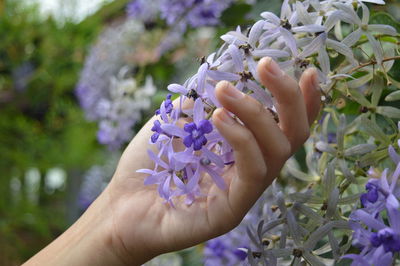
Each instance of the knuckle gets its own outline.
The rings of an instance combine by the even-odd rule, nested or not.
[[[251,116],[257,117],[261,116],[260,117],[264,115],[266,111],[264,106],[259,102],[248,96],[246,96],[249,100],[247,101],[249,106],[249,112]]]
[[[234,149],[240,149],[243,145],[247,145],[247,143],[249,143],[253,141],[253,138],[252,133],[251,133],[242,126],[238,126],[238,128],[235,128],[235,130],[230,140],[229,141],[231,145],[232,145]]]

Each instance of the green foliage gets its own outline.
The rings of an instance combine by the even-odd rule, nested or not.
[[[46,245],[66,228],[68,222],[67,215],[72,216],[66,207],[66,194],[72,193],[70,184],[80,184],[79,175],[73,174],[81,172],[102,159],[103,149],[96,141],[97,125],[86,121],[74,95],[74,90],[89,47],[107,21],[121,15],[127,1],[117,1],[102,11],[100,15],[94,16],[78,24],[67,22],[61,26],[51,17],[44,19],[39,17],[37,7],[22,5],[21,1],[9,0],[0,3],[0,34],[2,38],[0,45],[0,179],[0,248],[0,265],[15,265],[21,263]],[[61,167],[67,174],[67,191],[58,190],[50,194],[44,190],[44,174],[52,167]],[[28,186],[24,178],[26,171],[33,167],[38,169],[41,175],[37,203],[27,196]]]

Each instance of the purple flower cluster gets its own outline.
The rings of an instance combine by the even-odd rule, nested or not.
[[[232,0],[222,0],[218,1],[204,0],[158,0],[154,1],[138,0],[132,0],[127,6],[127,12],[129,17],[140,20],[145,22],[155,20],[159,14],[161,18],[165,20],[168,25],[173,26],[178,25],[179,28],[184,31],[188,25],[193,28],[205,26],[211,26],[219,24],[219,19],[223,11],[231,4]]]
[[[217,25],[219,22],[219,18],[224,10],[231,4],[232,0],[223,0],[219,1],[205,0],[171,0],[169,1],[161,1],[160,7],[161,17],[165,19],[168,25],[174,25],[179,24],[181,28],[186,28],[188,25],[194,28],[204,26],[208,26]]]
[[[157,18],[159,11],[160,0],[150,0],[152,1],[144,0],[134,0],[129,3],[128,2],[127,8],[126,10],[129,17],[143,22],[145,23],[154,21]]]
[[[361,195],[360,199],[362,204],[362,208],[354,211],[350,216],[351,222],[351,226],[354,231],[353,236],[353,245],[361,249],[360,254],[349,254],[343,257],[348,258],[353,260],[352,266],[371,265],[393,265],[393,259],[396,254],[398,255],[400,250],[400,192],[398,184],[398,180],[400,175],[400,163],[397,161],[397,166],[393,174],[388,177],[388,169],[384,170],[379,179],[371,178],[366,185],[366,192]],[[394,156],[398,156],[392,147],[388,151]],[[375,175],[375,171],[371,170],[369,172]]]
[[[87,119],[98,122],[99,128],[97,135],[98,141],[113,150],[120,148],[123,144],[131,140],[134,134],[133,129],[134,125],[142,118],[142,113],[150,108],[151,104],[151,97],[155,94],[156,90],[151,77],[147,77],[143,86],[130,76],[133,66],[125,60],[134,49],[134,37],[143,33],[143,26],[134,21],[127,21],[116,27],[110,28],[104,31],[100,36],[98,41],[91,49],[81,73],[80,79],[76,89],[76,94],[81,106],[84,109]]]
[[[320,81],[326,85],[331,84],[338,75],[332,73],[328,51],[335,51],[344,56],[346,64],[340,64],[345,67],[334,73],[344,73],[347,68],[356,67],[359,63],[351,48],[363,35],[367,36],[377,61],[381,61],[382,47],[376,44],[376,40],[369,30],[374,32],[394,35],[397,31],[392,27],[385,25],[368,25],[369,11],[366,5],[360,1],[354,6],[352,2],[341,0],[296,2],[292,5],[287,0],[283,2],[280,18],[271,12],[262,12],[263,19],[256,22],[247,33],[243,33],[239,27],[234,31],[229,32],[221,37],[225,43],[219,51],[210,55],[200,66],[196,74],[183,84],[172,84],[168,86],[169,91],[180,94],[180,105],[171,110],[170,97],[162,103],[152,130],[151,142],[158,147],[158,153],[148,152],[155,163],[155,169],[143,169],[139,171],[149,175],[145,182],[147,184],[157,184],[160,196],[170,203],[172,198],[179,195],[186,195],[189,205],[198,196],[203,196],[200,190],[199,183],[206,172],[221,189],[225,187],[221,174],[225,165],[234,162],[232,149],[213,126],[211,117],[214,110],[221,106],[215,95],[215,85],[222,80],[230,81],[241,91],[252,96],[268,108],[275,108],[271,94],[260,85],[257,70],[257,63],[262,57],[270,56],[286,71],[298,78],[307,67],[316,67],[319,72]],[[168,13],[168,23],[177,23],[179,15],[174,14],[190,3],[196,5],[209,5],[211,1],[168,1],[168,7],[161,5]],[[345,38],[335,37],[341,29],[338,25],[347,24],[357,29],[360,34],[350,34]],[[183,109],[181,104],[194,101],[193,108]],[[355,6],[362,11],[363,17],[359,18]],[[182,147],[178,148],[173,142],[180,142]],[[197,9],[193,8],[189,13]]]
[[[208,99],[203,99],[199,97],[195,100],[193,109],[180,109],[182,108],[171,109],[172,105],[169,94],[166,100],[162,103],[160,109],[157,110],[158,118],[154,123],[152,128],[153,134],[150,141],[158,147],[159,152],[156,154],[149,150],[149,156],[155,162],[155,166],[154,170],[148,169],[142,169],[137,172],[149,174],[145,182],[146,185],[157,184],[160,196],[172,204],[171,198],[182,195],[186,195],[186,203],[191,204],[196,197],[203,195],[200,190],[199,184],[203,173],[207,173],[221,189],[225,189],[225,183],[221,176],[222,170],[226,164],[231,162],[232,154],[232,149],[227,145],[220,145],[222,138],[206,117],[205,104],[209,105],[214,104]],[[191,121],[186,121],[182,129],[177,125],[182,121],[178,118],[183,115],[191,117]],[[179,152],[173,144],[179,139],[183,141],[184,146]]]

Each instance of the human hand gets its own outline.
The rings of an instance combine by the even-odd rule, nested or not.
[[[279,119],[278,125],[269,110],[265,109],[259,102],[235,89],[233,85],[227,82],[220,82],[216,88],[216,95],[223,108],[215,111],[212,117],[214,124],[223,137],[231,144],[235,154],[235,164],[225,167],[222,177],[227,185],[227,190],[221,190],[206,176],[202,179],[201,188],[206,197],[198,199],[191,205],[186,205],[182,199],[174,201],[175,208],[163,202],[156,190],[156,186],[144,186],[145,175],[135,172],[139,169],[155,167],[147,155],[148,143],[154,118],[147,123],[131,142],[123,154],[114,176],[109,185],[76,224],[65,234],[63,242],[68,242],[71,248],[86,255],[79,260],[72,260],[71,265],[85,264],[90,261],[91,265],[139,265],[160,254],[192,246],[227,232],[237,226],[251,207],[277,175],[287,159],[302,145],[309,135],[309,128],[319,112],[320,100],[316,69],[306,70],[298,83],[280,70],[276,63],[271,58],[263,58],[258,65],[258,71],[262,84],[269,89],[275,98]],[[227,111],[235,115],[242,123],[233,118]],[[81,242],[68,241],[79,238]],[[53,252],[60,250],[53,247]],[[82,237],[86,234],[91,237]]]
[[[271,58],[263,58],[258,67],[258,72],[264,86],[268,87],[276,99],[280,124],[276,123],[270,112],[254,99],[238,91],[229,82],[220,82],[216,89],[216,96],[224,108],[215,111],[212,119],[218,130],[234,149],[236,162],[233,166],[227,166],[222,176],[227,184],[228,190],[221,190],[207,178],[201,183],[202,191],[209,196],[197,200],[189,207],[182,201],[174,202],[175,208],[163,203],[154,186],[143,186],[145,175],[134,173],[137,169],[153,167],[153,163],[144,154],[148,148],[148,143],[154,118],[148,122],[131,143],[124,153],[114,177],[108,189],[115,227],[113,234],[119,238],[124,248],[119,248],[122,256],[133,262],[138,257],[135,253],[156,255],[162,253],[189,247],[229,231],[239,224],[243,217],[279,172],[285,162],[303,143],[309,136],[309,127],[319,112],[320,98],[315,69],[309,69],[303,75],[299,84],[280,70]],[[231,112],[242,121],[243,125],[231,117],[227,111]],[[139,242],[142,249],[138,249]]]

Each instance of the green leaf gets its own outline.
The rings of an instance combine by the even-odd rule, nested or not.
[[[390,15],[390,14],[383,12],[379,12],[372,16],[370,20],[370,24],[381,24],[388,25],[393,27],[398,31],[396,32],[400,32],[400,23],[396,21],[397,20]]]
[[[227,26],[230,27],[234,27],[238,25],[241,25],[248,24],[248,22],[246,19],[246,15],[252,10],[251,5],[245,4],[235,4],[230,7],[224,11],[221,17],[221,21]]]

